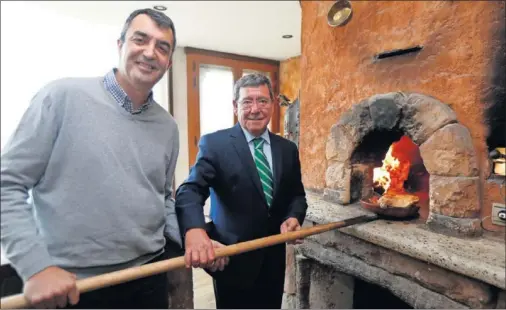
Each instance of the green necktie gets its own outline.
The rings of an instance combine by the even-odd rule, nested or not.
[[[256,138],[253,140],[254,144],[254,159],[261,182],[263,190],[268,205],[270,208],[273,198],[273,178],[269,164],[263,150],[264,138]]]

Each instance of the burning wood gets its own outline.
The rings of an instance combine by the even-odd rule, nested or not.
[[[382,208],[393,207],[407,208],[419,201],[419,197],[406,192],[404,188],[404,183],[408,178],[411,165],[410,159],[417,146],[407,137],[403,136],[399,141],[392,144],[382,162],[382,166],[374,169],[373,176],[374,186],[382,188],[385,192],[380,198],[374,197],[370,202],[377,202]]]

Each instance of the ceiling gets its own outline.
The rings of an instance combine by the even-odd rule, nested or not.
[[[96,23],[118,27],[118,32],[129,14],[136,9],[162,5],[168,8],[165,13],[174,21],[176,27],[177,45],[193,47],[250,56],[277,60],[281,60],[300,55],[301,10],[299,1],[152,1],[40,1],[30,3],[65,15]],[[282,36],[288,34],[293,35],[292,39],[283,39]]]

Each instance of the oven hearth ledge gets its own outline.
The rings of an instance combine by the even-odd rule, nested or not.
[[[504,241],[498,240],[484,236],[477,238],[459,238],[436,233],[427,229],[425,224],[403,221],[396,222],[383,220],[378,220],[368,223],[358,224],[338,230],[341,232],[408,256],[417,259],[489,284],[499,288],[506,289],[506,277],[505,273],[506,259],[506,249]],[[308,190],[306,194],[309,207],[304,225],[323,224],[372,213],[363,209],[358,203],[345,206],[325,201],[322,195]]]

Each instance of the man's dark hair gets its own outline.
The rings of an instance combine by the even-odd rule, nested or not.
[[[272,100],[274,99],[272,87],[271,83],[268,77],[262,74],[256,73],[252,74],[249,74],[242,77],[235,83],[234,88],[234,101],[237,101],[239,98],[239,93],[241,88],[250,87],[257,87],[263,85],[267,85],[269,91],[270,99]]]
[[[172,48],[172,51],[174,51],[176,46],[176,36],[175,27],[173,22],[168,16],[163,13],[159,11],[153,9],[147,8],[145,9],[140,9],[136,10],[129,15],[125,22],[122,30],[120,36],[120,41],[125,43],[125,37],[126,33],[130,26],[133,19],[137,16],[143,14],[148,15],[157,25],[159,27],[163,29],[171,29],[173,36],[174,40]]]

